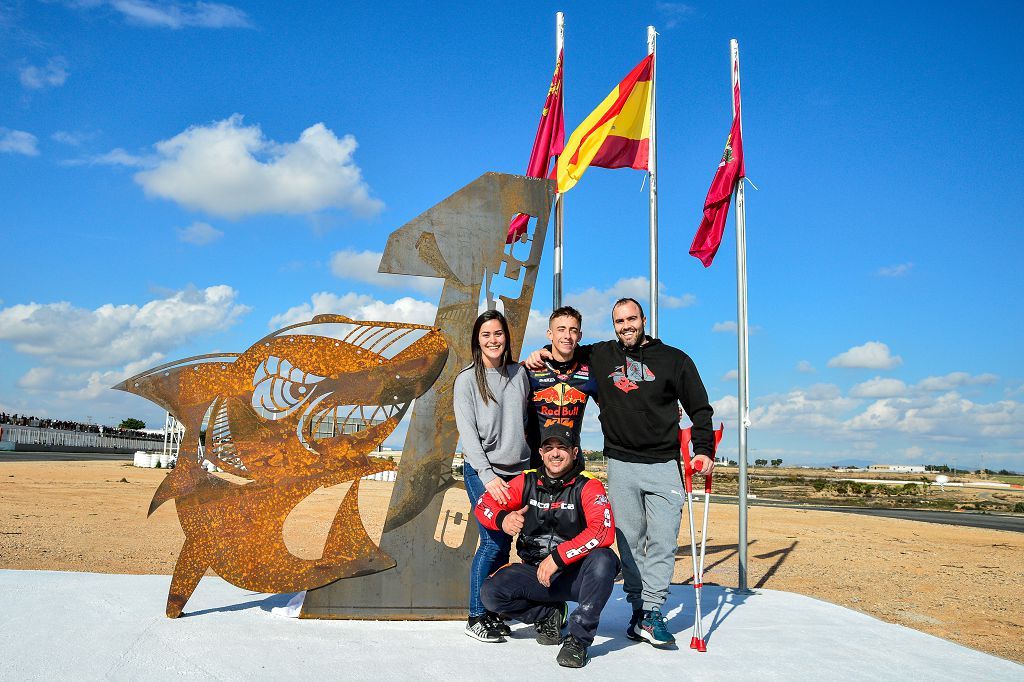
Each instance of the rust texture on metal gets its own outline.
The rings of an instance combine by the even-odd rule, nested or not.
[[[380,545],[398,563],[396,570],[343,580],[309,592],[303,605],[303,618],[465,618],[467,603],[467,570],[478,539],[476,523],[460,514],[462,543],[447,543],[436,537],[437,527],[447,528],[452,515],[445,502],[445,493],[456,484],[450,468],[459,438],[452,409],[454,377],[471,362],[470,336],[483,294],[490,308],[499,299],[510,326],[513,355],[518,358],[532,301],[554,190],[553,181],[488,172],[391,234],[378,269],[382,272],[443,278],[444,284],[435,321],[451,352],[435,384],[417,400],[411,419]],[[534,216],[530,241],[509,245],[505,243],[510,220],[517,212]]]
[[[397,426],[412,402],[430,388],[446,365],[449,353],[445,335],[437,327],[391,322],[360,322],[338,315],[325,315],[273,332],[242,353],[199,356],[155,367],[113,387],[145,397],[173,414],[185,427],[178,463],[154,493],[149,513],[172,498],[186,538],[173,573],[166,612],[169,617],[178,617],[208,567],[234,585],[259,592],[290,592],[320,587],[338,579],[384,571],[394,566],[396,561],[373,542],[361,523],[358,507],[359,478],[395,467],[390,461],[369,456]],[[284,524],[291,510],[318,488],[331,486],[353,481],[333,521],[320,559],[300,559],[289,552],[283,538]],[[237,484],[208,472],[202,465],[204,460],[249,481]]]

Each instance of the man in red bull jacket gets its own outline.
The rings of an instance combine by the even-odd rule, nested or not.
[[[586,664],[602,610],[610,596],[619,567],[618,559],[610,548],[615,536],[614,522],[605,489],[601,482],[584,470],[574,430],[559,423],[542,429],[540,452],[544,468],[523,472],[509,483],[508,502],[500,504],[487,492],[480,498],[475,508],[476,517],[486,527],[517,536],[517,552],[523,563],[506,565],[484,581],[481,591],[482,600],[487,609],[536,626],[536,640],[543,645],[563,644],[556,659],[560,666],[579,668]],[[568,618],[568,635],[563,639],[561,634],[569,600],[579,605]]]
[[[587,363],[581,362],[574,356],[582,335],[582,314],[572,306],[562,306],[550,314],[547,336],[551,343],[551,359],[535,369],[527,368],[530,388],[526,438],[532,452],[531,467],[540,469],[542,465],[539,455],[540,433],[543,428],[556,424],[567,426],[573,430],[578,441],[588,398],[597,399],[597,378],[593,376]]]

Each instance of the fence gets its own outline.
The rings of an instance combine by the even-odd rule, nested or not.
[[[105,434],[9,425],[4,424],[0,429],[0,439],[17,444],[64,447],[112,448],[131,449],[161,449],[163,444],[161,435],[150,438],[127,437]]]

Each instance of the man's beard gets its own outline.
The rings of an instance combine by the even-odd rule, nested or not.
[[[634,337],[634,343],[631,345],[627,344],[619,334],[619,342],[626,348],[631,350],[640,346],[646,337],[644,325],[640,325]]]

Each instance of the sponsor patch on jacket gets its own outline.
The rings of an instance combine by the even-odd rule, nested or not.
[[[540,502],[533,498],[530,498],[528,502],[531,505],[536,507],[540,510],[546,510],[550,509],[555,510],[561,509],[568,510],[575,510],[575,506],[574,503],[556,501],[551,503],[545,502]]]

